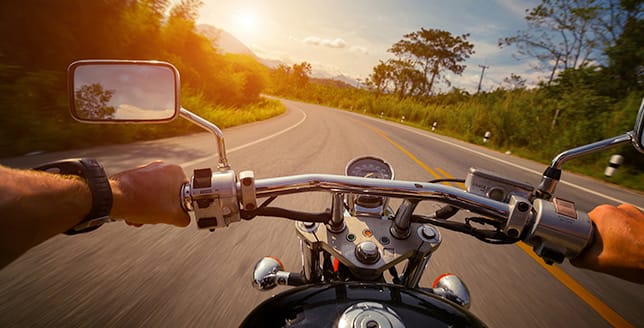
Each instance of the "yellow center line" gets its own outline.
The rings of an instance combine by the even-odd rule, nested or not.
[[[405,154],[433,176],[437,179],[443,178],[439,175],[433,170],[400,145],[391,139],[382,131],[370,125],[360,121],[355,121],[372,130],[382,137],[382,138],[386,140]]]
[[[528,245],[520,242],[516,245],[526,253],[542,267],[593,309],[613,327],[635,327],[594,295],[557,266],[545,264],[542,259],[537,256]],[[375,132],[397,148],[428,172],[438,179],[443,178],[412,154],[404,148],[387,136],[383,131],[363,122],[357,121]],[[441,168],[435,169],[440,172],[445,178],[454,178]],[[462,187],[466,187],[461,183]]]
[[[516,244],[521,249],[564,285],[568,288],[593,309],[611,325],[614,327],[635,327],[627,321],[593,294],[587,290],[561,269],[554,265],[548,265],[544,263],[542,259],[537,256],[529,245],[520,242]]]
[[[445,171],[441,168],[436,168],[436,170],[440,172],[443,176],[449,179],[454,179],[454,177]],[[466,189],[465,184],[460,182],[458,183],[453,183],[454,186],[459,187],[464,190]]]

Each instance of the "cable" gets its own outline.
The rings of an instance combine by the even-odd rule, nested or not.
[[[261,207],[254,211],[254,215],[261,216],[278,217],[290,219],[297,221],[310,222],[323,223],[328,223],[331,219],[331,212],[329,211],[321,212],[317,213],[313,213],[294,211],[281,208],[271,207]]]

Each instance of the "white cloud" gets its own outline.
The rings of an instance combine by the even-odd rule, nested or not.
[[[478,58],[487,58],[492,57],[498,55],[502,51],[497,44],[479,40],[472,40],[471,43],[473,43],[475,52],[474,56]]]
[[[535,6],[533,1],[503,0],[496,0],[497,4],[502,7],[520,17],[524,17],[526,14],[526,9],[529,9]]]
[[[368,50],[366,47],[360,46],[352,46],[350,49],[351,52],[362,54],[366,55],[369,54]]]
[[[327,47],[334,48],[345,48],[347,45],[346,41],[340,38],[336,38],[335,40],[322,40],[322,45]]]
[[[317,46],[321,44],[322,42],[322,40],[318,37],[313,36],[309,36],[304,39],[303,42],[304,43],[308,45],[312,45]]]
[[[305,44],[309,45],[318,46],[322,46],[332,48],[345,48],[347,45],[346,41],[340,38],[332,39],[334,40],[328,39],[324,39],[314,36],[309,36],[305,38],[301,41]]]

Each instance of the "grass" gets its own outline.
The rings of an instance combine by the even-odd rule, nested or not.
[[[629,144],[616,148],[603,151],[580,159],[576,159],[566,163],[563,167],[564,172],[567,171],[573,172],[594,178],[609,183],[622,186],[631,189],[639,191],[644,191],[644,175],[639,173],[634,170],[627,168],[618,169],[612,177],[605,177],[604,172],[605,166],[608,165],[608,160],[612,154],[624,153],[631,145]],[[482,136],[474,136],[470,134],[466,136],[450,130],[445,130],[437,129],[431,132],[431,124],[423,124],[416,122],[406,120],[403,122],[398,118],[376,115],[359,111],[353,111],[362,115],[366,115],[406,125],[423,130],[457,139],[498,151],[503,152],[510,150],[513,155],[519,157],[536,161],[544,164],[544,170],[551,162],[557,154],[552,154],[551,158],[540,156],[535,157],[535,153],[532,149],[517,147],[507,147],[497,146],[491,143],[482,143]],[[605,165],[602,165],[602,159],[605,159]],[[587,159],[592,157],[592,161]]]
[[[369,101],[359,96],[353,102],[349,96],[343,99],[319,97],[315,100],[286,97],[302,101],[307,101],[400,123],[401,116],[405,115],[405,125],[431,131],[432,123],[438,121],[436,133],[503,152],[510,150],[513,155],[543,163],[545,168],[558,153],[575,145],[560,145],[556,136],[539,132],[544,130],[539,127],[539,117],[549,125],[551,119],[539,112],[533,113],[533,118],[517,122],[513,108],[537,108],[525,94],[517,93],[501,102],[491,99],[486,103],[479,101],[457,102],[445,105],[437,104],[423,105],[407,99],[400,101],[387,97],[383,97]],[[644,175],[641,171],[641,165],[632,161],[641,161],[641,154],[636,154],[630,145],[625,145],[618,148],[607,150],[569,162],[564,165],[564,171],[574,172],[635,190],[644,191]],[[611,177],[604,176],[603,172],[610,156],[618,153],[631,155],[626,158],[632,163],[626,163]],[[498,138],[488,143],[482,143],[483,132],[491,129],[493,138]],[[517,134],[517,129],[525,131],[524,135]],[[504,142],[495,142],[500,139]],[[619,116],[620,112],[613,115]],[[521,127],[515,127],[520,123]]]
[[[104,145],[130,143],[135,141],[150,140],[204,131],[184,119],[179,118],[170,123],[162,124],[113,124],[103,125],[85,124],[77,122],[68,115],[64,106],[52,109],[54,114],[40,116],[28,111],[17,112],[16,115],[6,115],[0,119],[0,153],[0,157],[18,156],[33,152],[48,152],[64,150],[86,148]],[[260,99],[256,102],[237,108],[219,106],[206,102],[200,95],[192,96],[184,94],[183,105],[194,113],[206,119],[223,128],[264,120],[285,113],[285,108],[278,100]]]

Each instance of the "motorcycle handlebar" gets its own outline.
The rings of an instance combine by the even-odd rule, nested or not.
[[[478,213],[502,222],[507,221],[510,211],[508,204],[473,194],[457,188],[435,183],[377,179],[335,175],[317,174],[308,174],[255,180],[256,197],[269,197],[306,192],[323,191],[334,193],[344,193],[423,200],[434,200]],[[237,183],[237,189],[240,190],[240,183]]]
[[[215,173],[205,172],[196,172],[190,184],[182,188],[184,209],[194,209],[199,228],[224,227],[241,220],[245,212],[252,211],[297,220],[301,213],[273,208],[257,208],[256,199],[308,192],[328,192],[334,195],[334,209],[342,200],[341,195],[353,194],[399,198],[418,201],[427,200],[437,201],[484,216],[494,221],[503,233],[516,240],[522,240],[533,247],[535,252],[547,262],[562,262],[565,257],[572,258],[577,256],[592,240],[593,229],[587,214],[576,210],[573,203],[555,199],[553,202],[541,199],[529,200],[514,196],[506,203],[475,194],[450,186],[435,183],[377,179],[339,175],[313,174],[269,178],[255,180],[251,172],[241,172],[244,178],[238,180],[233,171],[223,170]],[[332,210],[329,216],[322,214],[310,215],[317,222],[326,217],[331,217],[330,225],[341,224],[344,208]],[[303,215],[304,221],[309,216]]]

